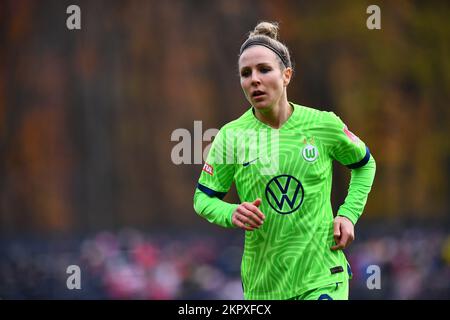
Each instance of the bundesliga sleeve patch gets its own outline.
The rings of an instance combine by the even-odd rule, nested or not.
[[[205,163],[202,170],[211,175],[212,177],[213,173],[213,167],[207,163],[205,161]]]
[[[346,135],[353,143],[358,144],[359,142],[359,138],[349,130],[348,129],[346,125],[343,129],[343,130]]]

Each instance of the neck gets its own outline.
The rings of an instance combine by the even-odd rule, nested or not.
[[[289,118],[293,111],[287,100],[288,99],[284,96],[277,104],[272,107],[265,110],[259,110],[255,109],[255,116],[262,122],[276,129],[280,128],[287,120]]]

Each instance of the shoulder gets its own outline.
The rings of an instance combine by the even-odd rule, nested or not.
[[[334,126],[338,125],[342,122],[338,116],[334,112],[325,110],[321,110],[319,109],[296,104],[293,104],[298,112],[298,117],[299,121],[306,125],[310,127],[326,127],[331,125]]]
[[[339,116],[333,112],[331,111],[324,111],[322,120],[326,125],[331,127],[336,128],[336,127],[341,128],[344,126],[345,126],[343,122]]]
[[[252,123],[254,119],[253,118],[252,109],[250,108],[238,118],[231,121],[222,126],[220,130],[218,130],[224,132],[226,131],[240,129],[244,129],[251,126]]]

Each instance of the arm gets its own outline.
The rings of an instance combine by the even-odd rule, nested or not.
[[[210,196],[204,192],[197,188],[194,197],[194,210],[201,216],[210,222],[227,228],[238,227],[250,231],[259,228],[262,224],[265,218],[264,214],[258,209],[262,199],[256,199],[253,203],[245,202],[239,205],[237,204],[230,204],[213,195]]]
[[[232,223],[232,215],[235,210],[238,206],[237,204],[231,204],[224,201],[214,196],[210,196],[205,193],[197,188],[194,195],[194,209],[196,213],[204,218],[208,221],[215,224],[228,228],[235,227]]]
[[[338,214],[334,220],[334,236],[336,245],[331,248],[332,250],[345,249],[354,239],[354,226],[361,215],[367,201],[367,198],[372,186],[376,170],[376,163],[373,157],[371,155],[369,161],[363,166],[356,169],[352,169],[350,184],[347,196],[344,203],[338,210]]]
[[[264,219],[264,216],[258,208],[262,199],[257,199],[252,203],[246,202],[239,204],[231,204],[222,200],[230,188],[234,178],[235,168],[235,162],[230,163],[227,144],[231,142],[231,147],[236,145],[232,143],[236,133],[228,133],[225,126],[219,132],[214,140],[209,153],[208,158],[204,165],[194,196],[194,209],[196,213],[210,222],[227,228],[238,227],[246,230],[251,231],[259,227]],[[232,158],[235,158],[235,150],[233,150]]]
[[[368,195],[371,189],[376,171],[376,163],[372,155],[366,165],[356,169],[352,169],[351,174],[351,178],[348,193],[344,203],[338,210],[338,216],[342,216],[347,218],[355,225],[362,213],[367,201]]]

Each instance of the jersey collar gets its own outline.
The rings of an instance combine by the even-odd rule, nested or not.
[[[293,111],[289,118],[283,124],[280,128],[274,128],[268,125],[261,121],[256,117],[255,112],[253,107],[250,108],[251,115],[255,122],[259,124],[259,126],[260,126],[274,130],[280,130],[289,129],[291,126],[291,124],[297,116],[299,112],[297,105],[291,102],[289,102],[290,107],[291,106]]]

